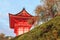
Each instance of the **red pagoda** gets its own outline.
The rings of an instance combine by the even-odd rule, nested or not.
[[[23,10],[17,14],[10,14],[9,12],[9,16],[10,28],[15,30],[14,31],[14,32],[16,35],[17,36],[27,32],[30,31],[31,28],[35,21],[34,19],[35,17],[29,14],[25,9],[24,7]]]

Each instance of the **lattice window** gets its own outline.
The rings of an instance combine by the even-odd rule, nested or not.
[[[24,33],[28,32],[29,30],[29,28],[27,27],[24,28]]]
[[[18,30],[18,35],[24,34],[23,33],[23,27],[19,27]]]

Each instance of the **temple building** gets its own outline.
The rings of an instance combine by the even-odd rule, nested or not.
[[[24,7],[23,10],[20,12],[16,14],[13,14],[9,13],[9,20],[10,28],[13,29],[14,29],[14,34],[15,32],[16,36],[23,34],[29,31],[30,31],[30,30],[32,26],[35,22],[36,21],[35,16],[30,15],[25,9]]]

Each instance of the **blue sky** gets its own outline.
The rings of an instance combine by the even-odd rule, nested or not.
[[[41,3],[40,0],[0,0],[0,33],[3,33],[7,36],[15,36],[13,29],[10,29],[9,26],[9,17],[8,13],[15,14],[19,12],[24,8],[32,15],[34,15],[34,11],[37,5],[42,5],[42,1]]]

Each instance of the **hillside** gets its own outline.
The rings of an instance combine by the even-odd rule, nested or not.
[[[19,36],[14,38],[14,39],[11,40],[60,40],[60,16],[58,16],[45,23],[36,27],[29,32]]]

